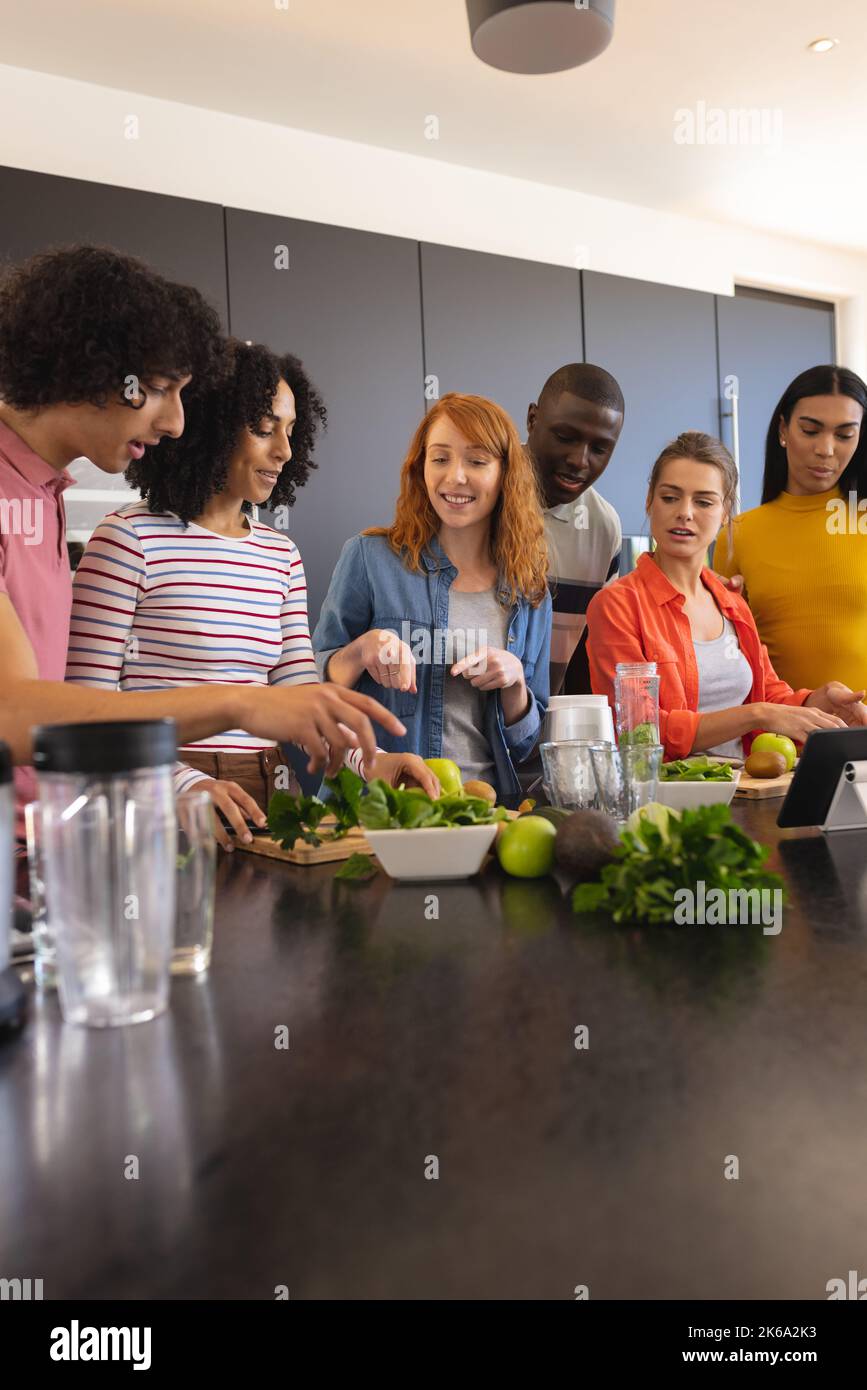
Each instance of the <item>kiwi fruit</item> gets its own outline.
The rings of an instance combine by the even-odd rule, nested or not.
[[[613,819],[602,812],[593,810],[579,810],[567,815],[566,819],[559,824],[554,849],[556,864],[576,882],[586,882],[598,879],[601,870],[613,860],[614,852],[621,843],[616,824]]]
[[[468,796],[480,798],[488,801],[491,806],[496,805],[497,795],[496,790],[489,784],[480,780],[470,780],[463,783],[463,793]]]
[[[787,771],[787,759],[780,753],[770,750],[764,750],[750,753],[745,763],[745,772],[750,776],[759,779],[768,779],[778,777]]]

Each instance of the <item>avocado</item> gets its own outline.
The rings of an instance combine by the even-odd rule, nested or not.
[[[570,814],[559,824],[555,845],[555,863],[577,882],[595,881],[604,867],[613,860],[615,850],[621,842],[615,821],[602,812],[593,810],[580,810]]]
[[[537,817],[542,817],[548,820],[557,827],[569,818],[572,813],[564,809],[550,806],[545,806],[541,807],[535,807],[529,811],[521,813],[521,817],[531,814]]]

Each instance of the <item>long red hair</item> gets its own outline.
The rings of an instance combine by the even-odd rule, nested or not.
[[[497,567],[500,583],[508,592],[511,604],[523,596],[537,608],[546,594],[547,555],[540,497],[534,469],[523,447],[514,424],[506,412],[494,402],[476,395],[448,393],[432,407],[417,427],[402,466],[394,519],[389,527],[369,527],[363,534],[384,536],[410,570],[421,570],[421,553],[440,528],[440,520],[430,500],[424,478],[425,453],[431,429],[440,417],[446,416],[471,444],[485,449],[501,461],[501,492],[490,518],[490,554]]]

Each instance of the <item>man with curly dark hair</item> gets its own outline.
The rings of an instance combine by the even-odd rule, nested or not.
[[[260,737],[301,744],[310,753],[310,771],[339,769],[346,749],[357,744],[371,761],[377,753],[371,718],[398,735],[404,727],[376,701],[327,686],[251,686],[228,683],[132,694],[64,684],[71,592],[62,491],[73,482],[66,465],[83,455],[106,473],[120,473],[163,441],[178,439],[184,427],[183,389],[191,382],[216,382],[227,368],[217,315],[194,288],[169,282],[140,261],[107,248],[83,245],[42,253],[0,274],[0,652],[0,733],[20,765],[29,762],[34,724],[174,717],[184,744],[235,727]],[[36,793],[30,768],[16,769],[17,829],[22,832],[21,806]]]
[[[300,552],[286,534],[252,517],[252,507],[266,503],[286,511],[314,466],[312,451],[317,429],[327,421],[325,407],[297,357],[233,340],[227,344],[226,373],[189,388],[184,433],[150,449],[128,469],[128,479],[144,499],[110,513],[94,531],[76,572],[66,679],[131,692],[213,681],[296,687],[318,682],[308,623],[306,581]],[[232,827],[245,835],[244,816],[260,821],[276,784],[282,756],[274,740],[236,729],[184,743],[175,779],[179,793],[195,784],[206,790]],[[361,774],[421,785],[433,795],[439,795],[439,782],[415,753],[383,752],[367,767],[356,748],[348,756],[349,765]],[[219,829],[218,838],[228,847],[228,837]]]

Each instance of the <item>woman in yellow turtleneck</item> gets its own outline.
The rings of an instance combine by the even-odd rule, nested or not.
[[[774,670],[794,688],[816,687],[829,669],[855,691],[867,688],[867,428],[861,428],[867,404],[867,386],[855,373],[837,366],[818,366],[801,373],[788,387],[772,416],[766,443],[762,505],[733,519],[730,542],[724,531],[719,535],[713,558],[714,569],[724,576],[743,575],[747,599]]]

